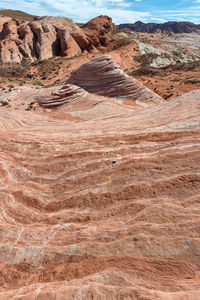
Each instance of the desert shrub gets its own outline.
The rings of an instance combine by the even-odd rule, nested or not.
[[[129,73],[130,76],[135,76],[150,75],[148,74],[152,75],[156,75],[160,74],[160,68],[155,68],[148,65],[142,65],[141,67],[137,69],[130,72]]]
[[[8,106],[9,104],[9,102],[7,101],[1,101],[2,106]]]
[[[33,85],[42,86],[44,86],[44,84],[38,79],[37,79],[33,81]]]
[[[24,69],[29,70],[30,70],[30,64],[27,60],[23,59],[21,63],[21,65],[22,65]]]
[[[128,39],[118,38],[113,38],[110,42],[107,48],[101,50],[102,53],[104,53],[108,51],[109,49],[109,51],[116,50],[124,46],[125,46],[129,45],[132,41]]]
[[[1,78],[0,76],[0,83],[5,83],[6,82],[5,78]]]
[[[28,73],[26,76],[26,78],[31,79],[36,75]]]
[[[173,96],[175,94],[171,93],[163,98],[166,100]]]
[[[34,100],[33,102],[29,103],[28,107],[24,110],[29,111],[34,110],[35,112],[35,108],[36,109],[34,105],[35,104]]]
[[[193,79],[189,79],[184,82],[186,84],[199,84],[200,82],[200,81]]]

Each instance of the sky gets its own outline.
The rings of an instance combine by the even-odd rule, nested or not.
[[[72,19],[76,22],[86,22],[92,18],[101,15],[106,15],[110,16],[115,24],[126,23],[133,23],[139,20],[143,22],[147,22],[162,23],[168,21],[188,21],[199,24],[200,22],[200,0],[177,0],[179,1],[171,0],[164,1],[158,0],[84,0],[13,0],[0,0],[0,9],[11,9],[20,10],[35,15],[42,16],[47,15],[68,17]]]

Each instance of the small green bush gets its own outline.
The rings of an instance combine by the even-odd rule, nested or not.
[[[35,79],[37,80],[34,80],[33,85],[41,86],[45,86],[44,85],[39,79]]]
[[[2,106],[8,106],[9,104],[9,102],[7,101],[3,101],[1,102]]]

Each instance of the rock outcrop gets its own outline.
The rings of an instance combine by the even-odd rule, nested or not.
[[[38,97],[34,98],[39,101],[38,102],[41,107],[48,108],[53,108],[61,106],[68,104],[71,104],[77,101],[81,101],[83,97],[88,93],[81,88],[77,86],[68,84],[63,86],[57,91],[53,91],[49,96]]]
[[[0,17],[0,61],[5,62],[20,62],[25,59],[29,59],[31,61],[50,58],[54,56],[64,56],[71,57],[80,54],[83,50],[94,51],[95,49],[106,45],[109,41],[108,34],[112,26],[112,20],[107,17],[100,18],[101,22],[97,24],[97,27],[92,27],[89,23],[82,29],[71,20],[66,18],[46,17],[35,17],[35,21],[30,22],[4,17]],[[91,24],[95,24],[95,20],[93,20]],[[96,18],[98,23],[98,18]]]
[[[200,237],[199,199],[200,189],[200,115],[199,108],[200,90],[196,90],[173,101],[165,102],[153,107],[137,111],[109,98],[89,94],[75,93],[81,89],[70,85],[63,87],[54,87],[43,89],[19,88],[0,96],[0,101],[7,99],[10,105],[0,107],[0,280],[0,300],[9,300],[92,299],[135,299],[139,300],[148,299],[155,300],[200,299],[200,263],[199,259]],[[63,97],[69,100],[79,95],[76,100],[51,109],[42,108],[36,103],[32,109],[24,110],[24,105],[29,106],[36,96],[40,98],[46,95],[50,98],[49,103]],[[54,93],[56,99],[50,99]]]
[[[12,21],[12,18],[3,16],[0,15],[0,33],[2,31],[3,27],[3,26],[5,23],[10,21],[11,19]]]
[[[136,104],[147,107],[158,104],[163,102],[162,98],[147,88],[140,82],[124,73],[120,67],[120,66],[115,63],[111,56],[107,55],[103,55],[92,60],[82,65],[79,69],[75,71],[67,81],[67,83],[71,83],[79,86],[91,93],[114,98],[124,102],[129,100],[129,105],[131,104],[135,105]]]
[[[110,17],[104,16],[100,16],[95,18],[94,18],[88,22],[83,26],[83,30],[84,30],[87,36],[91,38],[95,47],[107,46],[109,43],[110,39],[109,34],[112,33],[113,29],[113,25],[112,20]]]

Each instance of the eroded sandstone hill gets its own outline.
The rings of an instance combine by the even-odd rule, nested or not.
[[[160,103],[164,100],[159,96],[155,93],[146,88],[142,83],[138,81],[134,78],[129,76],[124,72],[122,70],[119,65],[116,64],[111,56],[107,55],[103,55],[96,58],[82,65],[78,70],[74,71],[70,77],[67,81],[67,83],[71,83],[79,86],[92,93],[109,97],[113,97],[130,105],[146,106],[147,107]]]
[[[0,300],[15,300],[90,299],[184,300],[200,298],[200,263],[199,259],[200,237],[200,146],[200,90],[193,91],[169,102],[155,102],[155,106],[146,108],[129,105],[120,99],[91,93],[76,85],[66,84],[62,86],[40,89],[25,87],[14,89],[9,93],[1,92],[0,101],[3,105],[0,109],[0,227]],[[111,71],[110,82],[114,82]]]
[[[112,19],[106,16],[100,16],[93,19],[85,25],[83,29],[82,29],[71,20],[66,18],[52,17],[35,17],[35,20],[30,22],[11,18],[3,15],[0,19],[0,62],[21,62],[26,59],[31,61],[45,59],[57,56],[62,56],[71,57],[80,54],[84,51],[92,51],[103,46],[106,46],[109,40],[109,33],[112,32]]]

